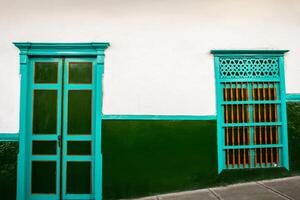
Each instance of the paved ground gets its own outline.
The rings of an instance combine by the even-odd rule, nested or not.
[[[231,185],[224,187],[220,187],[204,189],[184,192],[175,193],[153,196],[151,197],[141,198],[138,200],[300,200],[300,176],[296,176],[294,177],[284,178],[280,179],[276,179],[265,181],[252,182],[239,184]]]

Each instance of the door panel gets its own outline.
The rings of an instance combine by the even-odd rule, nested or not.
[[[32,193],[33,194],[38,193],[36,194],[49,193],[56,194],[56,181],[57,177],[56,176],[57,172],[57,168],[56,161],[32,161],[32,173],[31,171],[32,177],[31,191]]]
[[[68,134],[73,135],[90,135],[91,133],[91,128],[92,124],[91,120],[92,116],[91,117],[92,109],[92,90],[69,90],[68,93]]]
[[[33,140],[32,143],[32,155],[56,155],[57,153],[57,141],[52,141],[44,140],[46,141]]]
[[[76,62],[70,62],[68,68],[69,66],[69,72],[68,83],[73,84],[90,84],[92,83],[93,75],[92,68],[93,70],[92,63],[93,62],[83,62],[78,61]]]
[[[92,173],[91,166],[91,162],[89,161],[68,161],[67,164],[67,177],[66,181],[67,181],[66,193],[69,194],[90,194],[91,192],[91,171]]]
[[[35,62],[34,65],[34,82],[37,83],[43,83],[47,84],[56,83],[58,82],[58,62]]]
[[[95,60],[87,58],[82,59],[70,58],[66,58],[64,72],[64,108],[63,143],[63,189],[62,193],[63,195],[63,199],[77,198],[84,199],[92,199],[94,190],[93,185],[93,138],[94,127],[93,122],[93,110],[94,86],[93,81],[94,79],[93,68]]]
[[[67,155],[91,155],[92,149],[91,141],[68,141],[67,144]]]
[[[32,133],[35,134],[57,134],[57,119],[58,115],[57,111],[58,91],[56,90],[46,90],[36,89],[35,91],[34,89],[33,100],[33,128]]]
[[[58,142],[58,138],[61,134],[61,104],[62,65],[62,59],[54,58],[30,58],[29,75],[29,92],[33,95],[29,95],[28,116],[30,120],[28,126],[27,133],[29,133],[28,138],[29,155],[27,160],[28,172],[29,175],[27,187],[27,199],[46,199],[55,200],[59,199],[60,189],[60,150]]]
[[[28,155],[28,165],[29,183],[26,188],[28,192],[27,199],[47,199],[51,200],[66,199],[92,199],[94,190],[93,179],[93,134],[94,130],[93,119],[94,112],[93,109],[94,87],[93,80],[95,80],[93,69],[95,65],[95,59],[87,58],[30,58],[29,90],[32,94],[29,98],[29,103],[28,108],[30,112],[28,116],[31,120],[28,126]]]

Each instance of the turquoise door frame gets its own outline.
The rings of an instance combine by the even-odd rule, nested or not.
[[[93,128],[94,132],[92,137],[94,143],[92,152],[94,157],[93,176],[93,185],[96,186],[92,189],[93,193],[93,199],[98,200],[102,200],[102,165],[101,142],[102,105],[102,77],[104,69],[104,51],[109,45],[109,43],[38,43],[18,42],[14,45],[20,49],[20,63],[21,85],[20,108],[20,119],[19,142],[18,167],[17,172],[17,200],[23,200],[28,199],[26,195],[29,187],[30,174],[27,174],[29,165],[28,164],[30,147],[31,145],[28,139],[29,121],[29,117],[31,103],[30,90],[30,62],[31,58],[40,57],[71,57],[82,58],[87,57],[94,58],[95,61],[94,66],[94,95],[92,100],[94,102],[92,114]],[[71,195],[69,199],[73,198]]]

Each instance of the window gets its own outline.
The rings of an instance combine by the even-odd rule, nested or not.
[[[218,169],[219,173],[224,169],[264,168],[279,167],[286,167],[288,170],[288,155],[287,134],[285,93],[284,72],[283,53],[287,51],[274,50],[266,51],[238,51],[212,50],[215,57],[216,84],[217,100],[217,117],[218,129],[217,133],[218,143]]]

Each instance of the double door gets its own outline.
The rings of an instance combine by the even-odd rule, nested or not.
[[[27,199],[47,200],[58,199],[62,200],[69,199],[94,199],[93,194],[95,189],[94,182],[94,138],[95,134],[94,115],[95,81],[96,77],[94,72],[95,64],[95,59],[91,58],[74,58],[70,57],[66,58],[48,58],[31,58],[29,69],[28,112],[27,137],[26,141],[27,151],[27,177]]]

